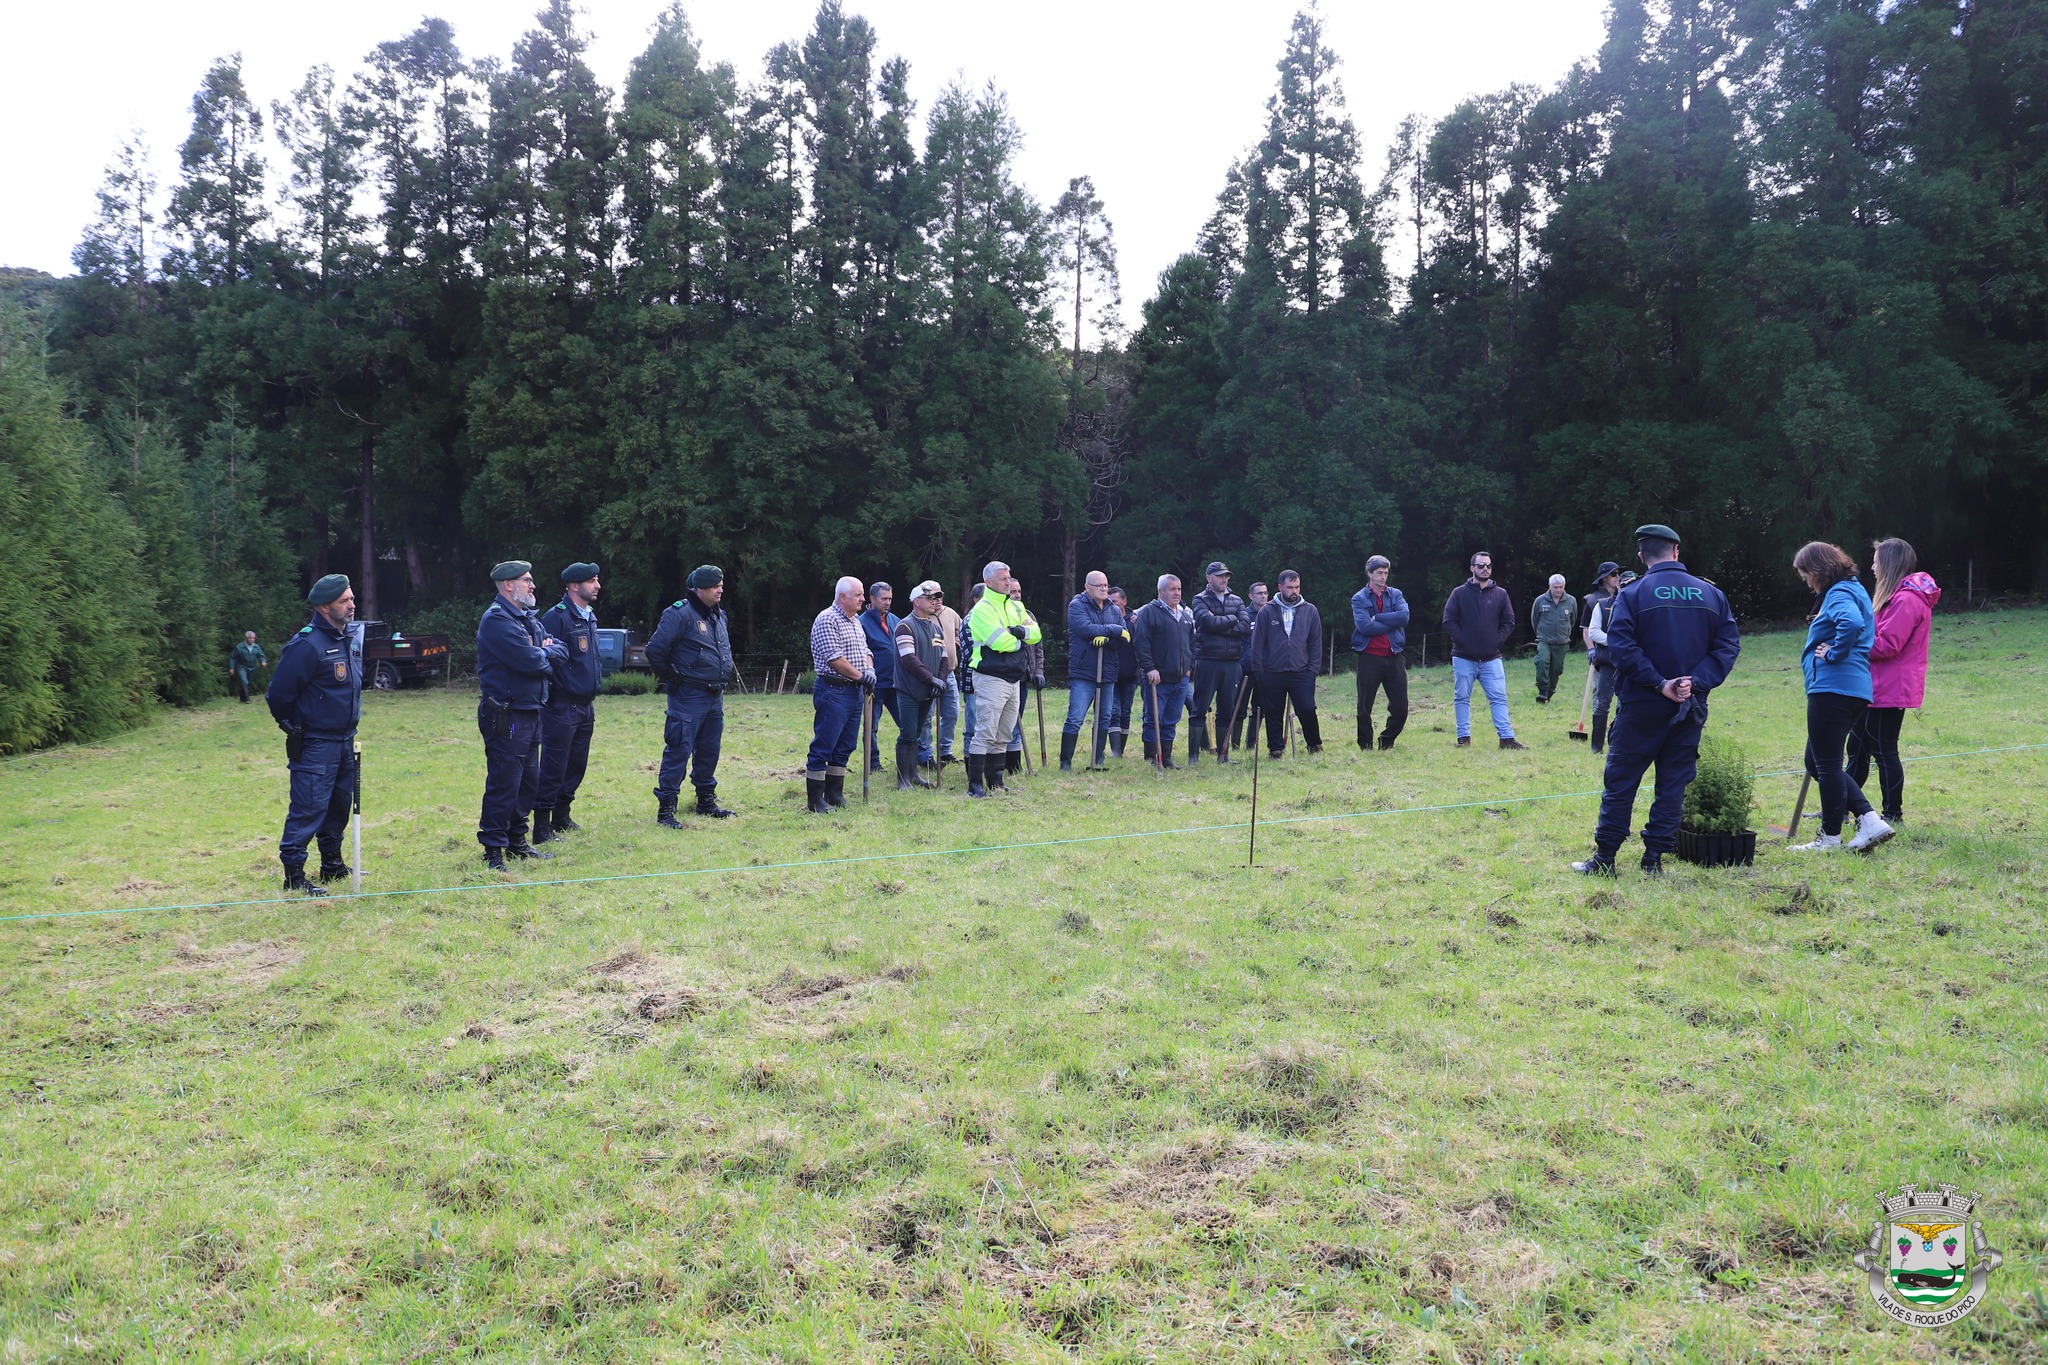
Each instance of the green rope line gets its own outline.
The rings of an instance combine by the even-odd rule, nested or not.
[[[330,894],[326,899],[334,903],[483,891],[505,891],[842,866],[876,862],[976,855],[1246,829],[1250,820],[1207,825],[934,850],[913,850],[763,864],[736,865],[513,882],[486,882],[437,887]],[[1577,799],[1601,795],[1600,788],[1579,791],[1284,818],[1261,821],[1274,826],[1385,817]],[[0,923],[167,912],[234,909],[270,905],[305,903],[303,897],[276,896],[243,900],[62,911],[0,916]],[[1911,763],[2048,748],[2048,742],[1922,756],[1903,760]],[[1800,775],[1800,769],[1758,774],[1763,777]]]

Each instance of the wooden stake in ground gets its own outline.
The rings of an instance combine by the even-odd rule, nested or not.
[[[874,721],[874,697],[871,691],[864,694],[863,715],[860,738],[862,762],[862,794],[864,803],[869,800],[871,769],[871,749]]]
[[[940,750],[940,716],[944,689],[940,689],[934,696],[931,708],[931,728],[934,776],[932,788],[936,791],[942,789],[943,775],[943,762]]]
[[[1590,711],[1590,703],[1595,677],[1595,666],[1589,661],[1586,683],[1582,700],[1582,711],[1577,727],[1567,732],[1570,738],[1577,741],[1585,741],[1589,740],[1588,729],[1588,719]]]
[[[1046,742],[1043,703],[1043,688],[1042,684],[1035,688],[1038,735],[1040,743],[1040,768],[1044,768],[1047,762]]]
[[[1802,775],[1802,782],[1796,799],[1794,812],[1789,823],[1784,832],[1788,844],[1796,837],[1801,821],[1812,777],[1810,772]]]
[[[361,817],[362,774],[361,747],[360,738],[353,742],[352,762],[353,766],[352,819],[353,860],[351,874],[353,893],[360,895],[362,888]]]
[[[1163,775],[1164,769],[1164,756],[1163,725],[1159,710],[1157,684],[1149,676],[1146,681],[1150,703],[1146,719],[1150,724],[1153,731],[1153,758],[1158,771]]]
[[[778,696],[784,693],[787,682],[789,662],[786,658],[782,665],[781,673],[776,686],[776,692]]]
[[[1251,809],[1247,867],[1255,867],[1256,843],[1256,829],[1258,806],[1259,751],[1261,747],[1254,733],[1250,746],[1252,750],[1252,776]]]

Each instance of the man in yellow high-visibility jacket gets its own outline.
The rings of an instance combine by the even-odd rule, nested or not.
[[[1003,789],[1004,754],[1021,715],[1022,686],[1030,671],[1024,646],[1042,642],[1041,628],[1028,610],[1007,595],[1013,581],[1009,566],[995,560],[986,565],[982,574],[986,590],[969,614],[967,625],[972,646],[968,667],[975,673],[976,726],[967,757],[970,796],[979,798]]]

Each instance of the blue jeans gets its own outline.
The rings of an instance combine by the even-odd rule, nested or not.
[[[858,746],[865,694],[859,684],[832,684],[819,679],[813,686],[814,737],[806,758],[806,776],[813,780],[829,775],[844,776],[848,759]]]
[[[956,676],[949,672],[946,677],[944,693],[938,698],[939,712],[939,756],[945,757],[953,755],[954,732],[960,716],[961,697]],[[934,757],[929,738],[920,737],[919,762],[930,763]]]
[[[1100,718],[1103,726],[1107,730],[1109,723],[1107,710],[1112,704],[1112,683],[1106,682],[1099,688],[1093,679],[1076,677],[1070,681],[1067,715],[1062,727],[1062,736],[1078,736],[1099,694],[1104,711]]]
[[[1163,748],[1169,751],[1173,745],[1181,712],[1191,696],[1192,685],[1187,677],[1174,681],[1162,681],[1155,686],[1148,683],[1142,684],[1146,699],[1144,718],[1144,739],[1146,743],[1160,744],[1163,724]],[[1155,697],[1159,714],[1155,716],[1153,703]]]
[[[299,760],[288,764],[290,779],[290,802],[279,848],[281,863],[288,867],[303,867],[309,843],[317,839],[324,860],[341,861],[341,840],[350,818],[353,799],[354,765],[352,739],[306,738]]]
[[[715,793],[715,773],[722,746],[722,695],[685,682],[678,685],[668,696],[664,729],[664,746],[654,793],[661,802],[675,799],[687,773],[699,794]]]
[[[1470,704],[1474,681],[1478,682],[1489,704],[1494,727],[1501,740],[1514,738],[1508,707],[1504,662],[1498,658],[1481,663],[1454,656],[1454,711],[1458,737],[1465,738],[1471,734]]]
[[[964,725],[960,741],[962,750],[966,752],[977,730],[977,720],[976,697],[972,692],[962,693],[962,704],[964,715]]]

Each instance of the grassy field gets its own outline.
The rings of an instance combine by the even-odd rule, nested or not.
[[[1873,857],[1800,858],[1768,839],[1753,870],[1696,871],[1592,885],[1566,870],[1587,848],[1595,801],[1598,776],[1562,705],[1537,708],[1526,663],[1510,671],[1516,722],[1532,753],[1452,748],[1448,669],[1419,673],[1409,736],[1389,755],[1353,749],[1349,678],[1325,683],[1326,753],[1261,768],[1259,867],[1247,871],[1243,828],[1104,839],[1243,822],[1248,766],[1158,776],[1132,756],[1111,773],[1038,776],[1002,802],[893,791],[824,821],[801,814],[807,699],[730,698],[721,794],[744,818],[669,833],[651,824],[658,698],[604,698],[579,833],[528,880],[741,870],[528,887],[482,872],[472,837],[482,771],[470,693],[366,697],[368,887],[428,895],[0,922],[0,1359],[12,1360],[1627,1361],[2048,1359],[2047,750],[1911,764],[1904,834]],[[281,741],[260,707],[221,703],[109,743],[0,762],[0,915],[271,898],[285,782]],[[1980,1188],[1989,1240],[2007,1256],[1985,1306],[1957,1328],[1911,1333],[1878,1313],[1849,1261],[1898,1181]],[[1904,732],[1909,757],[2048,741],[2048,612],[1938,618],[1930,706]],[[1803,736],[1796,636],[1754,637],[1713,715],[1767,773],[1794,767]],[[1760,780],[1758,826],[1786,818],[1795,780]],[[875,856],[1090,838],[1098,841],[902,860]]]

